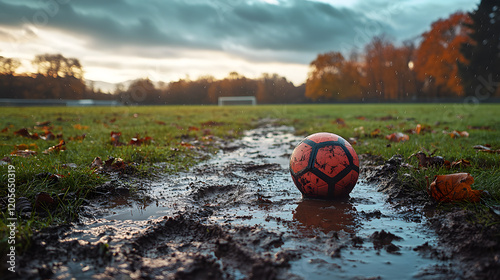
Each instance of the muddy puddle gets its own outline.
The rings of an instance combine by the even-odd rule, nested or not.
[[[300,140],[290,127],[268,125],[246,132],[243,138],[227,146],[210,160],[193,168],[190,172],[167,176],[149,185],[143,199],[131,199],[125,195],[88,205],[87,214],[80,223],[66,227],[50,229],[45,236],[36,237],[33,255],[43,255],[44,259],[26,263],[23,272],[36,278],[50,278],[153,279],[157,278],[178,279],[448,279],[461,278],[458,266],[443,258],[436,258],[437,235],[425,226],[425,218],[420,210],[394,206],[386,202],[386,195],[377,191],[377,187],[361,178],[348,199],[341,201],[328,201],[304,199],[294,185],[288,172],[288,162],[291,151]]]

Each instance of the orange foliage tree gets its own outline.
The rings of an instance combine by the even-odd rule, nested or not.
[[[431,26],[431,30],[422,35],[423,40],[417,51],[415,65],[415,70],[418,78],[424,82],[424,91],[431,95],[438,97],[449,97],[464,96],[464,91],[458,70],[458,63],[466,63],[466,60],[460,50],[461,45],[468,42],[467,29],[464,24],[470,21],[469,16],[461,11],[453,14],[447,19],[441,19],[435,22]]]
[[[401,47],[395,47],[385,36],[374,37],[370,43],[365,47],[365,57],[364,68],[365,78],[363,84],[368,98],[380,98],[388,100],[402,99],[414,94],[417,90],[414,74],[412,68],[414,48],[411,43],[406,43]]]
[[[330,52],[323,54],[319,54],[315,60],[310,63],[310,70],[306,84],[306,89],[305,96],[313,100],[317,100],[321,99],[326,100],[349,100],[360,99],[362,90],[360,83],[361,75],[356,62],[346,60],[340,52]]]

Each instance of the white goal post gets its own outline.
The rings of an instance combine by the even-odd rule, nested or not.
[[[256,105],[257,101],[255,96],[228,96],[224,97],[219,97],[218,100],[218,106],[231,105]]]

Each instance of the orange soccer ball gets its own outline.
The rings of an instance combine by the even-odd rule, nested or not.
[[[358,179],[359,173],[359,159],[353,147],[342,137],[332,133],[321,132],[313,134],[307,137],[299,143],[292,153],[290,160],[290,171],[295,184],[304,197],[331,199],[345,197],[352,191]]]

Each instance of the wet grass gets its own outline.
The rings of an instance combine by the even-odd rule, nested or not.
[[[468,172],[475,178],[473,188],[488,190],[492,196],[489,203],[498,203],[500,199],[500,163],[498,154],[478,152],[472,146],[489,144],[495,149],[500,149],[500,123],[498,117],[499,105],[427,104],[391,104],[369,105],[345,104],[341,105],[301,105],[214,107],[210,106],[171,106],[92,108],[39,107],[33,108],[2,108],[0,124],[0,157],[9,156],[16,169],[16,197],[27,197],[34,205],[36,194],[43,192],[63,198],[57,208],[41,216],[35,210],[31,216],[18,217],[18,246],[27,246],[32,231],[54,224],[65,223],[73,219],[87,194],[96,186],[110,179],[109,175],[97,173],[90,167],[95,157],[106,159],[110,157],[121,158],[136,169],[134,176],[150,177],[155,172],[175,172],[187,169],[216,150],[217,139],[229,140],[240,137],[242,131],[252,128],[261,119],[278,119],[282,124],[294,126],[298,135],[306,136],[315,132],[326,131],[338,134],[347,139],[354,138],[358,142],[354,146],[357,152],[379,155],[387,159],[396,154],[401,154],[414,168],[405,169],[401,175],[408,174],[416,188],[426,188],[426,176],[432,179],[434,175],[461,172]],[[462,159],[470,160],[471,166],[449,169],[442,167],[418,168],[417,158],[408,158],[417,151],[429,151],[451,162]],[[48,129],[55,135],[61,134],[66,143],[66,151],[56,153],[43,154],[44,150],[59,143],[59,139],[50,140],[34,139],[13,135],[20,128],[27,128],[29,132],[41,134]],[[29,149],[36,151],[37,155],[29,157],[10,156],[16,145],[27,144]],[[0,198],[7,196],[7,163],[0,166]],[[0,219],[0,248],[4,248],[7,241],[7,213],[3,213]],[[391,142],[384,137],[395,132],[402,132],[410,136],[407,142]],[[142,138],[148,136],[153,140],[139,146],[127,145],[133,137]],[[110,135],[112,131],[121,133],[120,141],[126,145],[113,146]],[[470,137],[452,138],[446,133],[454,130],[467,131]],[[418,123],[425,129],[419,134],[411,134],[411,130],[416,128]],[[58,181],[50,180],[46,173],[58,174]],[[36,127],[36,122],[50,122],[45,129],[41,126]],[[161,161],[162,169],[152,167]],[[69,140],[84,135],[84,140]]]

